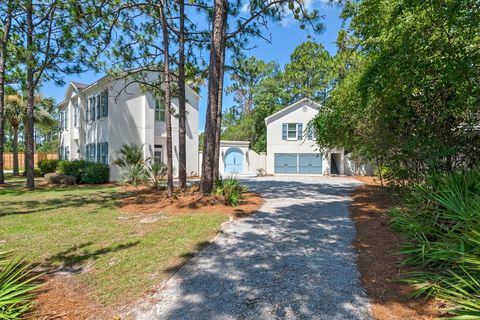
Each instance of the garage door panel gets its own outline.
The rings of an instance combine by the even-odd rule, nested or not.
[[[302,174],[322,174],[322,155],[320,154],[315,153],[313,154],[299,154],[299,173]]]
[[[283,174],[296,174],[297,172],[297,154],[274,154],[274,160],[275,164],[274,173]]]

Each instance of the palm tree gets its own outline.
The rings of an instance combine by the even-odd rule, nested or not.
[[[143,145],[138,145],[133,143],[131,144],[126,144],[122,145],[121,149],[117,153],[118,157],[112,163],[124,169],[129,166],[136,165],[141,165],[143,166],[148,159],[144,159],[143,152]]]
[[[6,88],[5,105],[5,118],[13,132],[12,148],[13,156],[13,175],[19,176],[18,147],[18,141],[19,131],[26,118],[26,101],[25,97],[13,88]],[[53,99],[43,97],[39,95],[35,97],[34,121],[41,127],[46,128],[51,128],[57,125],[57,121],[45,110],[51,108],[53,104]]]

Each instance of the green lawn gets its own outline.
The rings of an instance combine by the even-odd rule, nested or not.
[[[118,201],[125,194],[121,187],[107,186],[43,187],[30,192],[22,188],[23,183],[16,180],[9,187],[0,189],[0,251],[12,250],[34,262],[42,264],[48,268],[53,269],[65,266],[74,269],[80,267],[82,271],[75,276],[94,291],[100,302],[108,304],[118,301],[132,301],[167,277],[170,271],[180,264],[218,231],[220,224],[226,220],[226,216],[221,214],[163,215],[154,223],[141,223],[143,216],[122,213],[118,207]]]

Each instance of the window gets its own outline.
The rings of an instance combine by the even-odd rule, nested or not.
[[[96,102],[95,96],[91,96],[90,98],[89,96],[89,114],[90,116],[88,120],[90,121],[94,121],[95,120]]]
[[[297,124],[293,123],[289,123],[288,125],[287,134],[287,139],[292,140],[296,139],[297,137]]]
[[[78,115],[78,104],[76,104],[73,109],[74,111],[74,127],[77,128],[78,126],[78,119],[77,121]]]
[[[64,111],[64,130],[68,130],[68,105]]]
[[[310,140],[315,140],[315,134],[313,126],[310,125],[308,128],[307,139]]]
[[[160,121],[165,121],[165,106],[163,102],[157,99],[156,98],[155,105],[155,120]]]
[[[89,156],[88,160],[94,162],[95,162],[95,154],[96,156],[95,150],[96,152],[95,147],[97,145],[93,144],[90,144],[89,151]]]
[[[301,123],[283,123],[282,126],[282,140],[302,140],[303,136],[303,124]]]
[[[108,165],[108,142],[105,142],[101,143],[101,163],[104,164]]]
[[[64,130],[64,112],[62,112],[64,111],[60,112],[60,130]]]
[[[65,160],[69,160],[70,158],[70,153],[69,148],[67,145],[65,148]]]
[[[100,102],[102,113],[102,117],[108,117],[108,91],[104,91],[100,96]]]
[[[96,155],[95,162],[99,163],[101,160],[101,145],[102,144],[98,143],[96,145]]]
[[[100,95],[97,95],[96,97],[97,115],[96,113],[97,117],[95,118],[100,119],[102,115],[101,109],[101,106]]]
[[[163,163],[163,146],[161,145],[154,145],[154,161],[159,163]]]

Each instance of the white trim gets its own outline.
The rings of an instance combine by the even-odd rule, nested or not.
[[[264,119],[266,126],[271,121],[269,120],[276,118],[280,115],[286,114],[288,113],[297,107],[301,106],[306,104],[307,105],[317,110],[318,110],[322,107],[320,104],[313,101],[307,98],[304,98],[280,110],[269,116]]]

